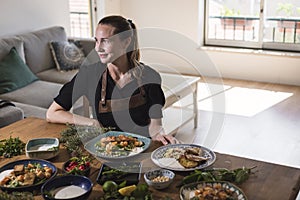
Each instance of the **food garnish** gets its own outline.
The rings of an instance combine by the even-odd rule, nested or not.
[[[113,181],[106,181],[103,185],[102,187],[104,192],[110,192],[114,191],[118,189],[118,185]]]
[[[129,185],[131,186],[127,186],[119,189],[118,192],[123,196],[131,196],[131,193],[136,189],[136,185]]]

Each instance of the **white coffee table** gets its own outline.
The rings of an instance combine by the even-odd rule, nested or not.
[[[175,74],[165,73],[160,73],[162,80],[162,88],[166,97],[166,101],[163,112],[164,115],[163,120],[163,124],[166,134],[172,134],[176,133],[179,128],[191,120],[194,120],[194,127],[197,127],[198,118],[197,95],[197,84],[200,79],[200,77]],[[171,106],[175,103],[182,100],[185,96],[192,94],[193,108],[192,110],[187,108],[177,107]]]

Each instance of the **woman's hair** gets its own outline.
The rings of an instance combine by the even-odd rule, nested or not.
[[[130,67],[134,68],[139,66],[140,56],[140,52],[138,44],[137,32],[135,24],[129,19],[125,19],[124,17],[116,15],[111,15],[113,16],[108,16],[101,19],[98,24],[104,24],[113,26],[115,29],[114,34],[120,34],[120,38],[123,39],[128,38],[126,37],[131,37],[131,42],[127,50],[127,56],[130,66]]]

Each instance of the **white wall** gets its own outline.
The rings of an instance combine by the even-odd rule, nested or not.
[[[68,0],[11,0],[0,0],[0,36],[11,35],[17,33],[21,33],[25,32],[57,25],[62,26],[65,28],[68,34],[70,33],[70,28],[69,7]]]
[[[110,15],[119,15],[120,13],[120,0],[97,0],[96,2],[97,10],[97,14],[96,12],[97,19],[95,21],[98,23],[99,20],[105,16]]]
[[[279,83],[296,85],[300,85],[300,56],[294,56],[274,54],[272,55],[248,51],[250,52],[242,53],[232,51],[204,50],[204,52],[194,47],[188,53],[200,58],[195,62],[196,68],[189,63],[171,53],[166,53],[165,51],[143,50],[143,61],[151,64],[164,71],[174,69],[182,73],[189,74],[198,74],[199,70],[204,75],[211,76],[215,74],[209,69],[216,68],[220,72],[223,77],[268,82]],[[154,27],[169,29],[177,33],[182,34],[189,38],[195,43],[199,44],[201,38],[197,37],[201,32],[198,25],[198,17],[203,17],[198,13],[199,3],[204,1],[202,0],[126,0],[121,2],[120,10],[121,14],[134,20],[139,28]],[[183,48],[178,43],[178,49]]]
[[[196,0],[138,0],[126,0],[121,2],[121,13],[125,16],[132,19],[137,24],[138,28],[150,27],[154,27],[168,29],[176,31],[179,33],[183,34],[192,39],[197,39],[198,29],[198,1]]]
[[[202,31],[199,27],[200,20],[197,18],[203,18],[203,13],[198,14],[199,3],[204,0],[103,0],[97,0],[98,10],[97,16],[99,19],[106,15],[113,14],[121,14],[131,19],[137,24],[138,28],[154,27],[171,31],[173,35],[181,36],[182,41],[174,41],[172,45],[176,47],[175,52],[168,52],[163,50],[143,49],[142,53],[144,62],[152,65],[163,71],[170,71],[175,70],[181,73],[200,75],[215,76],[215,68],[220,72],[223,77],[241,79],[288,84],[300,85],[300,57],[294,57],[283,55],[276,56],[254,52],[240,53],[236,52],[212,50],[199,50],[197,44],[201,43],[201,36]],[[60,25],[66,28],[67,33],[70,33],[70,29],[68,0],[2,0],[0,3],[0,36],[7,35],[34,30],[55,25]],[[186,40],[193,43],[188,51],[182,52],[186,45]],[[151,35],[147,39],[160,40],[159,36],[155,37]],[[191,56],[192,63],[188,61]]]

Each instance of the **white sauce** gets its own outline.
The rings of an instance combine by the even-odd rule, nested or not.
[[[51,148],[58,146],[54,144],[39,144],[41,145],[36,145],[29,148],[29,150],[37,150],[46,151]]]
[[[11,169],[8,169],[10,170],[4,170],[4,171],[0,173],[0,181],[2,181],[5,177],[11,175],[9,174],[15,170]]]
[[[85,193],[87,191],[82,188],[78,186],[72,185],[68,186],[67,186],[59,188],[55,195],[55,198],[58,199],[68,199],[72,198],[77,197]]]
[[[141,152],[143,149],[143,147],[137,147],[133,148],[129,154],[130,155],[134,155]]]
[[[159,161],[158,162],[162,165],[167,167],[176,168],[184,169],[184,167],[174,158],[161,158],[157,160]]]

